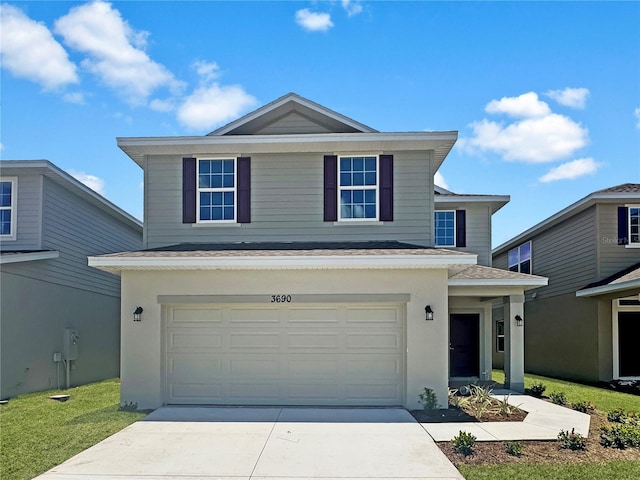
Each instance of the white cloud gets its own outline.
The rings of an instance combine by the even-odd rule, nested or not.
[[[328,13],[320,13],[312,12],[308,9],[301,9],[296,12],[295,17],[297,23],[305,29],[309,31],[326,31],[334,25]]]
[[[570,179],[574,179],[589,174],[595,173],[602,164],[597,162],[592,158],[581,158],[565,163],[551,169],[546,174],[539,178],[539,182],[546,183],[561,180]]]
[[[510,123],[501,123],[487,119],[470,123],[474,135],[460,140],[460,147],[470,153],[489,151],[501,155],[506,161],[519,161],[529,163],[543,163],[566,159],[588,143],[588,129],[566,116],[551,112],[547,104],[540,101],[534,91],[517,97],[508,97],[491,101],[485,109],[488,113],[504,113],[517,119]]]
[[[69,59],[66,51],[54,38],[46,26],[29,18],[20,9],[3,3],[0,7],[0,64],[16,77],[28,79],[40,85],[46,90],[54,90],[69,84],[75,84],[79,81],[75,66]]]
[[[498,114],[502,113],[512,117],[521,118],[528,118],[545,116],[551,113],[549,106],[544,102],[539,100],[538,95],[534,92],[529,92],[516,97],[504,97],[499,100],[492,100],[485,108],[486,112],[492,114]]]
[[[88,174],[87,173],[73,170],[69,170],[68,173],[85,185],[103,196],[105,192],[104,190],[105,184],[104,180],[96,176]]]
[[[445,189],[449,188],[447,183],[442,174],[438,171],[437,171],[434,176],[434,181],[435,185],[439,186]]]
[[[68,46],[89,56],[82,62],[82,66],[100,78],[104,84],[114,89],[132,103],[142,103],[159,87],[168,87],[176,91],[184,86],[164,66],[153,61],[144,51],[148,32],[135,32],[122,17],[119,11],[113,8],[111,4],[101,1],[97,1],[72,8],[67,15],[60,18],[55,22],[55,31],[61,35]]]
[[[559,103],[559,104],[573,108],[580,109],[584,109],[586,104],[586,100],[590,92],[587,88],[566,88],[562,90],[550,90],[544,93]]]
[[[161,112],[170,112],[176,109],[176,104],[174,99],[163,99],[165,100],[157,99],[153,99],[149,104],[149,108],[156,111]]]
[[[634,115],[637,121],[636,126],[639,130],[640,128],[640,107],[639,107],[634,110]]]
[[[198,60],[193,62],[192,66],[200,77],[202,81],[209,82],[213,81],[219,77],[219,72],[220,68],[216,62],[210,62]]]
[[[351,17],[359,14],[362,12],[363,8],[359,1],[355,0],[356,1],[348,0],[342,0],[341,3],[343,8],[347,13],[349,17]]]
[[[69,103],[75,103],[73,104],[83,105],[85,102],[84,94],[80,92],[71,92],[63,95],[63,100]]]
[[[178,108],[177,117],[182,124],[193,129],[210,129],[225,122],[240,116],[243,111],[256,104],[256,99],[244,91],[241,86],[224,86],[214,83],[208,86],[201,86],[188,96]]]

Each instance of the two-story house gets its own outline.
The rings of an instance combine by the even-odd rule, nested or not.
[[[627,183],[594,192],[562,210],[498,247],[493,252],[494,266],[516,272],[535,273],[549,278],[549,285],[528,294],[525,306],[525,363],[528,371],[556,377],[595,382],[616,379],[640,379],[640,355],[637,347],[640,331],[640,185]],[[503,339],[502,314],[499,307],[494,313],[496,335],[494,353],[494,364],[501,365]]]
[[[0,167],[0,398],[8,398],[23,393],[85,383],[118,376],[120,344],[120,277],[96,270],[87,266],[87,256],[142,247],[142,223],[47,160],[21,161],[3,161]]]
[[[433,177],[456,141],[458,132],[380,132],[295,94],[288,94],[205,136],[183,137],[118,138],[118,146],[144,170],[145,194],[144,250],[89,258],[90,265],[122,276],[122,400],[147,408],[168,404],[391,405],[418,406],[418,393],[431,387],[445,406],[449,381],[491,378],[491,299],[502,298],[514,321],[507,327],[507,384],[514,388],[523,388],[523,337],[515,319],[521,317],[525,290],[546,284],[545,278],[490,268],[490,215],[509,200],[503,196],[458,195],[434,187]]]

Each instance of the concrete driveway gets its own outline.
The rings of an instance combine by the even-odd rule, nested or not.
[[[38,477],[37,480],[123,480],[127,479],[224,480],[264,479],[275,480],[328,479],[464,479],[445,457],[431,438],[406,410],[390,408],[260,408],[165,407],[155,411],[145,418]]]

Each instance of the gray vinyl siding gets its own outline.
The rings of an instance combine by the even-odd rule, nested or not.
[[[38,250],[42,248],[41,243],[41,234],[42,198],[41,194],[42,190],[42,175],[36,175],[22,174],[23,170],[19,170],[12,169],[2,171],[3,176],[17,177],[16,220],[17,235],[15,240],[2,240],[2,250]]]
[[[330,133],[329,129],[322,126],[317,123],[312,121],[301,115],[293,113],[257,131],[253,134],[265,135],[280,134],[305,134]]]
[[[532,244],[532,274],[549,277],[549,285],[536,290],[538,298],[545,298],[574,292],[588,284],[597,280],[597,260],[596,208],[593,206],[536,235],[524,239],[512,248],[531,240]],[[508,269],[508,250],[494,257],[493,266],[497,268]]]
[[[27,262],[3,265],[4,271],[56,284],[104,294],[116,297],[120,297],[120,279],[116,276],[87,266],[87,256],[139,249],[142,245],[139,232],[123,223],[94,205],[87,202],[60,185],[47,178],[43,178],[43,193],[42,248],[60,251],[59,258],[40,262]]]
[[[599,232],[598,230],[598,281],[606,278],[624,269],[640,262],[640,248],[629,248],[623,245],[617,245],[617,239],[618,235],[617,228],[617,210],[618,206],[623,206],[626,204],[597,204]],[[640,200],[636,200],[635,203],[640,203]]]
[[[145,229],[146,247],[150,248],[190,242],[200,243],[246,241],[342,241],[365,240],[395,240],[431,246],[433,201],[433,183],[430,151],[420,152],[385,152],[394,154],[394,221],[371,225],[349,225],[323,221],[323,154],[251,155],[251,224],[225,226],[197,226],[182,223],[182,158],[165,156],[148,157],[145,175]]]
[[[436,210],[466,210],[466,247],[457,247],[452,249],[478,255],[477,265],[491,266],[491,210],[489,205],[473,204],[460,202],[456,204],[436,204]]]

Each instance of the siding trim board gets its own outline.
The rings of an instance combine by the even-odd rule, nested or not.
[[[628,223],[629,211],[628,207],[621,206],[623,207],[618,207],[617,212],[618,217],[617,221],[618,227],[618,235],[617,241],[618,245],[628,245],[629,243],[628,233],[629,229]]]

